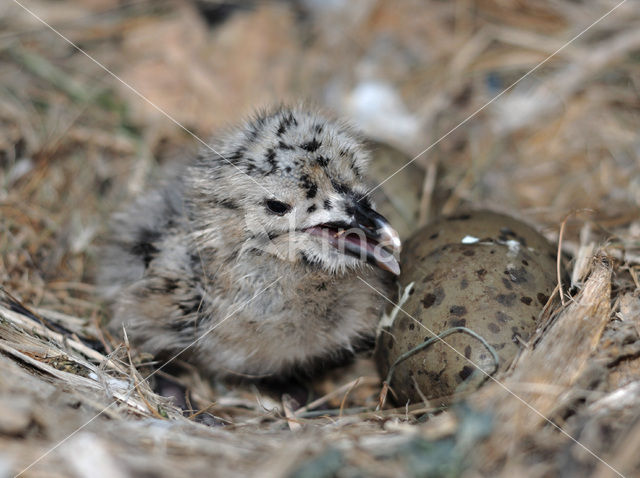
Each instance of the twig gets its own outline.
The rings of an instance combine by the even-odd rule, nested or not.
[[[423,187],[419,210],[418,227],[425,225],[429,219],[429,214],[431,207],[432,198],[435,187],[438,165],[437,161],[432,161],[428,164],[423,184]]]
[[[360,377],[354,381],[353,386],[349,388],[343,397],[340,407],[340,413],[339,417],[342,417],[342,412],[345,406],[348,396],[353,389],[358,385],[360,381]]]
[[[57,332],[52,331],[40,323],[33,320],[24,315],[12,311],[0,305],[0,316],[25,330],[29,330],[54,341],[61,344],[63,343],[86,357],[94,360],[98,362],[106,361],[106,364],[117,371],[122,371],[117,364],[100,353],[80,342],[78,342]]]
[[[561,274],[562,245],[564,234],[565,229],[568,219],[572,216],[573,212],[567,215],[563,221],[560,228],[558,241],[557,254],[556,270],[557,274],[557,286],[558,292],[562,305],[565,306]]]
[[[294,399],[287,394],[283,394],[281,400],[285,417],[287,421],[289,427],[292,432],[298,431],[302,429],[302,425],[298,419],[297,420],[296,415],[293,410],[294,406],[293,407]]]
[[[375,377],[358,377],[358,378],[334,390],[302,407],[295,411],[295,415],[298,416],[327,402],[336,396],[355,387],[356,383],[360,385],[366,384],[375,385],[379,384],[380,382],[379,378]]]

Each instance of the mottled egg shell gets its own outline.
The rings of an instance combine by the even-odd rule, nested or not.
[[[390,367],[401,355],[434,336],[454,327],[466,327],[480,336],[495,349],[499,358],[499,369],[505,368],[536,329],[538,316],[556,286],[556,250],[544,237],[529,226],[508,216],[487,211],[476,211],[441,219],[417,231],[405,244],[401,259],[401,308],[387,310],[377,342],[375,356],[382,378],[386,377]],[[398,364],[390,384],[399,404],[449,396],[455,393],[463,382],[465,387],[476,387],[487,376],[477,371],[472,362],[488,373],[494,372],[495,362],[487,347],[478,339],[465,333],[457,332],[444,338],[445,344],[439,341]]]

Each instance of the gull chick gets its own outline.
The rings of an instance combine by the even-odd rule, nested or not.
[[[280,108],[257,115],[225,135],[162,185],[143,195],[125,211],[114,216],[109,244],[104,251],[100,279],[105,295],[113,302],[112,330],[122,333],[123,325],[129,338],[142,350],[165,357],[181,353],[205,373],[215,375],[285,376],[350,352],[373,337],[385,300],[374,288],[387,296],[393,292],[394,275],[400,274],[396,257],[401,245],[398,235],[385,218],[376,212],[368,198],[365,174],[368,156],[356,134],[347,125],[301,107]]]

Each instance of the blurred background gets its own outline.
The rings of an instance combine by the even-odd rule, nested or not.
[[[405,238],[420,225],[461,208],[488,207],[535,224],[550,240],[558,240],[564,223],[561,245],[579,287],[600,244],[604,245],[613,276],[611,295],[613,317],[629,317],[622,334],[605,334],[594,362],[609,381],[611,410],[554,413],[552,419],[599,453],[614,448],[626,470],[638,469],[638,303],[640,249],[640,5],[639,0],[356,0],[239,1],[203,0],[9,0],[0,3],[0,286],[25,304],[65,325],[63,340],[36,321],[20,328],[1,320],[0,476],[13,476],[11,461],[26,465],[90,420],[112,399],[112,391],[148,368],[148,356],[127,356],[121,371],[86,375],[104,365],[114,348],[99,326],[108,313],[94,291],[95,264],[109,216],[160,177],[168,165],[187,160],[213,135],[258,109],[281,103],[309,102],[351,121],[366,137],[373,156],[370,173],[378,206]],[[291,439],[301,423],[283,418],[288,408],[255,391],[218,390],[192,370],[188,386],[200,409],[187,417],[140,381],[137,395],[114,408],[40,464],[37,476],[81,476],[128,476],[121,467],[140,476],[190,476],[235,470],[238,476],[279,476],[303,463],[296,476],[327,476],[342,465],[340,445],[353,465],[340,476],[454,476],[473,447],[486,477],[506,462],[502,476],[584,476],[588,469],[600,476],[615,475],[551,427],[511,417],[493,422],[465,410],[433,416],[401,409],[342,416],[344,407],[363,406],[373,411],[381,387],[371,363],[366,369],[342,370],[314,385],[337,417],[305,423],[304,432]],[[592,388],[594,364],[573,388],[576,404],[602,396]],[[90,361],[83,364],[58,342],[76,341]],[[29,315],[0,289],[3,307]],[[633,434],[612,439],[617,430],[636,423]],[[615,393],[622,386],[631,386],[626,403]],[[492,426],[508,430],[484,441]],[[615,333],[624,319],[610,322]]]
[[[308,101],[348,119],[371,139],[373,184],[378,184],[420,154],[416,160],[376,191],[381,206],[404,235],[435,216],[471,204],[505,211],[541,226],[553,238],[565,216],[573,213],[567,232],[567,248],[586,220],[596,222],[600,231],[624,225],[628,234],[637,237],[640,200],[640,9],[636,0],[550,1],[491,0],[421,1],[344,0],[252,1],[186,0],[123,1],[115,0],[24,0],[0,5],[0,276],[4,284],[27,300],[67,307],[82,314],[99,310],[90,298],[94,250],[109,214],[147,186],[167,162],[186,159],[202,145],[190,133],[204,140],[258,108],[284,102]],[[93,61],[67,42],[62,35],[93,57]]]

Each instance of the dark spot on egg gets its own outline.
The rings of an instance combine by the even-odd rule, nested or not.
[[[501,311],[497,311],[495,315],[497,319],[500,323],[505,323],[511,321],[513,321],[513,318]]]
[[[449,221],[463,221],[468,220],[472,217],[471,216],[470,214],[460,214],[462,215],[452,216],[446,219]]]
[[[487,327],[488,327],[489,331],[495,334],[497,334],[500,332],[500,328],[497,324],[493,323],[489,323]]]
[[[422,279],[422,283],[425,283],[430,282],[434,279],[434,275],[433,273],[426,276]]]
[[[511,281],[517,284],[528,283],[528,277],[527,272],[524,267],[515,269],[509,268],[505,270],[505,274],[508,274]]]
[[[514,293],[511,293],[507,294],[500,294],[496,296],[496,300],[501,304],[506,306],[509,307],[513,306],[514,303],[516,299],[516,294]]]
[[[466,327],[466,319],[452,319],[450,322],[451,327]]]
[[[482,280],[483,280],[487,273],[487,270],[483,268],[475,271],[475,273],[481,281]]]
[[[445,296],[444,290],[440,286],[432,292],[426,293],[422,300],[423,308],[428,308],[433,306],[437,306],[441,303]]]
[[[461,316],[466,314],[467,310],[465,306],[457,305],[455,305],[451,307],[449,311],[452,315]]]
[[[459,375],[459,376],[462,380],[466,380],[473,372],[473,368],[469,366],[465,366],[460,370]]]
[[[463,251],[463,255],[470,257],[475,255],[475,251],[471,249],[470,249]]]
[[[531,305],[531,304],[533,300],[531,297],[524,296],[520,298],[520,300],[521,302],[527,305]]]
[[[548,296],[543,293],[539,293],[537,294],[537,298],[538,302],[542,305],[545,305],[548,301],[549,300],[549,296]]]
[[[516,237],[516,235],[510,228],[506,227],[502,227],[500,230],[500,233],[508,237]]]
[[[471,356],[471,348],[468,344],[466,347],[465,345],[464,354],[465,356],[468,360]]]

